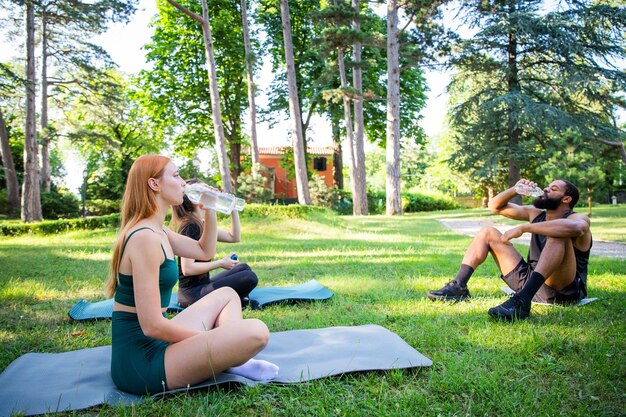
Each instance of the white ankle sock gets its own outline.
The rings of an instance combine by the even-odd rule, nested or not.
[[[250,360],[240,366],[228,368],[227,372],[239,375],[257,381],[268,381],[274,379],[277,375],[279,370],[278,366],[270,362],[263,360],[250,359]]]

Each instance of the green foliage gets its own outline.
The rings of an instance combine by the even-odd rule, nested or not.
[[[248,218],[267,219],[265,218],[284,219],[303,219],[313,215],[327,213],[326,208],[307,205],[292,204],[288,205],[253,204],[247,204],[245,208],[239,216],[243,219]]]
[[[424,145],[415,143],[411,140],[403,139],[401,143],[400,161],[402,184],[403,189],[408,189],[418,186],[427,187],[429,179],[426,174],[426,170],[436,156],[427,150]],[[366,168],[368,189],[375,191],[384,191],[386,187],[386,152],[384,148],[377,147],[370,150],[365,156],[366,161],[365,164]]]
[[[50,220],[46,220],[36,223],[27,223],[11,221],[0,221],[0,235],[5,236],[17,236],[25,234],[29,234],[48,235],[77,230],[92,230],[102,228],[115,228],[119,226],[119,213],[105,216],[85,218]]]
[[[47,219],[71,218],[78,217],[80,212],[78,199],[71,193],[66,190],[58,190],[54,188],[49,192],[41,192],[41,205],[43,217]]]
[[[114,200],[121,199],[129,170],[135,159],[143,154],[158,153],[167,146],[163,130],[158,127],[154,121],[143,112],[133,95],[124,75],[113,71],[108,73],[108,78],[91,80],[93,91],[89,94],[82,94],[71,97],[73,107],[67,112],[68,138],[73,147],[77,149],[86,161],[86,166],[83,175],[87,175],[87,187],[85,194],[87,199],[105,199]]]
[[[458,42],[451,62],[458,70],[451,85],[451,121],[458,150],[453,156],[454,168],[469,174],[474,182],[497,188],[502,184],[510,185],[519,176],[536,179],[540,174],[545,152],[562,144],[556,139],[574,131],[588,143],[612,142],[612,158],[618,158],[618,150],[624,146],[624,130],[614,123],[617,110],[624,107],[622,92],[626,89],[626,75],[617,65],[626,55],[626,9],[587,0],[567,2],[563,7],[554,7],[546,12],[541,1],[519,1],[499,2],[465,1],[462,19],[479,29],[473,37]]]
[[[403,211],[408,213],[414,212],[450,210],[462,207],[450,197],[437,193],[411,192],[404,192],[402,195],[402,201]],[[386,207],[386,197],[385,192],[368,191],[368,208],[370,214],[384,214]],[[347,191],[338,191],[338,197],[332,209],[338,213],[344,215],[352,214],[352,204],[351,193]]]
[[[450,197],[437,194],[411,193],[402,193],[402,204],[403,212],[407,213],[428,211],[449,210],[460,208],[461,206]]]
[[[87,212],[90,216],[101,216],[111,214],[119,213],[120,211],[121,200],[117,199],[116,200],[98,199],[90,199],[85,202],[85,208]]]
[[[308,183],[311,200],[313,205],[332,209],[337,203],[339,195],[336,189],[332,188],[328,188],[324,180],[320,175],[315,174],[310,177],[311,178]]]
[[[616,169],[616,165],[622,163],[611,158],[607,149],[599,149],[584,141],[577,135],[572,133],[557,139],[559,146],[547,153],[546,158],[540,169],[545,179],[544,183],[547,184],[555,179],[565,179],[576,185],[579,189],[581,198],[578,204],[580,206],[590,203],[594,200],[598,201],[607,195],[610,190],[611,184],[607,179],[608,173]]]
[[[237,190],[239,195],[246,200],[247,203],[263,203],[273,197],[270,189],[266,188],[267,181],[267,177],[263,175],[264,168],[259,164],[255,164],[249,173],[244,173],[240,174],[237,180],[238,186]]]
[[[136,94],[153,119],[158,120],[169,133],[176,153],[191,158],[196,155],[197,149],[207,147],[215,143],[211,109],[211,102],[207,69],[206,52],[201,26],[165,1],[158,2],[159,14],[153,23],[154,33],[147,47],[147,61],[152,64],[151,69],[141,71],[137,80],[140,90]],[[238,2],[222,0],[208,0],[208,11],[212,34],[217,77],[221,103],[222,120],[228,146],[244,142],[241,126],[242,116],[247,107],[247,88],[245,80],[245,62],[241,16],[237,7]],[[201,1],[184,0],[179,3],[202,16]],[[231,160],[231,164],[235,165],[239,162]]]
[[[0,188],[0,216],[2,216],[6,217],[6,213],[8,213],[10,209],[10,208],[8,200],[8,190],[5,188]]]

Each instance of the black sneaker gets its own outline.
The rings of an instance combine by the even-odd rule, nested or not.
[[[523,301],[518,295],[513,295],[513,296],[500,305],[489,309],[488,313],[492,318],[508,321],[525,319],[529,317],[532,303]]]
[[[450,301],[463,301],[467,300],[471,297],[469,291],[466,287],[460,287],[456,281],[449,281],[445,286],[440,289],[436,290],[430,290],[427,295],[429,299],[433,300]]]

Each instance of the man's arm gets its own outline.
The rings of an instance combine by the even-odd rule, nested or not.
[[[491,211],[496,214],[499,214],[511,219],[518,220],[532,221],[535,217],[541,213],[542,211],[532,206],[522,206],[509,201],[518,195],[514,186],[508,189],[503,191],[495,196],[489,201],[488,206]],[[536,184],[530,181],[522,179],[517,183],[523,183],[535,186]]]
[[[551,220],[537,223],[531,223],[518,226],[507,231],[500,237],[503,242],[507,242],[522,235],[525,232],[557,238],[574,238],[574,246],[581,250],[588,250],[591,244],[590,220],[586,215],[577,213],[567,218]]]

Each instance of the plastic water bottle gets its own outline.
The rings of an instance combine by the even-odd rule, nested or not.
[[[234,210],[241,212],[245,207],[246,202],[245,201],[244,199],[235,197]]]
[[[532,188],[529,184],[517,183],[514,188],[516,192],[520,195],[535,197],[538,197],[544,195],[544,190],[541,188],[536,186]]]
[[[185,186],[185,193],[192,202],[197,204],[202,203],[207,208],[215,210],[228,215],[231,213],[235,205],[235,196],[212,189],[201,183],[195,183],[193,184],[189,184]]]

